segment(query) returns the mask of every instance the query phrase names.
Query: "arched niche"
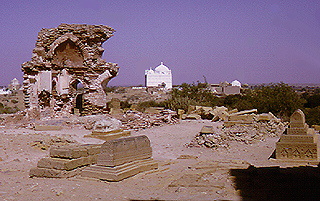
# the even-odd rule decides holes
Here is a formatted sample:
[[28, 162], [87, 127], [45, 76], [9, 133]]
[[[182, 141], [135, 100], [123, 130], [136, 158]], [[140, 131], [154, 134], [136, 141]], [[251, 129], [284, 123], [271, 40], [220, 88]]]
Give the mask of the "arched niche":
[[74, 91], [75, 90], [77, 92], [83, 92], [84, 90], [84, 86], [85, 88], [84, 84], [79, 80], [77, 79], [73, 81], [72, 80], [71, 84], [70, 84]]
[[[67, 33], [65, 34], [54, 41], [50, 46], [50, 48], [47, 55], [48, 55], [49, 58], [52, 58], [56, 55], [54, 54], [58, 51], [56, 50], [60, 45], [66, 45], [64, 44], [67, 40], [68, 42], [66, 43], [72, 46], [76, 46], [78, 50], [79, 51], [80, 51], [84, 60], [88, 59], [89, 57], [89, 53], [85, 46], [80, 40], [80, 39], [71, 33]], [[62, 48], [64, 46], [60, 47]]]
[[68, 39], [58, 45], [55, 49], [53, 56], [52, 63], [60, 67], [79, 67], [83, 66], [84, 57], [81, 50], [72, 40]]

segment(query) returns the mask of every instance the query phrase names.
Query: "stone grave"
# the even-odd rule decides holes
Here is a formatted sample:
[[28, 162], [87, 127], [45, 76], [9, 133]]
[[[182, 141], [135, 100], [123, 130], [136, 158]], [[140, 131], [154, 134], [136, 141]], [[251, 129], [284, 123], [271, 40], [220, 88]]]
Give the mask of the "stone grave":
[[97, 144], [86, 144], [84, 145], [69, 145], [53, 147], [50, 150], [50, 157], [41, 158], [38, 162], [37, 167], [31, 169], [29, 175], [31, 177], [39, 177], [60, 178], [66, 178], [74, 176], [80, 173], [81, 167], [93, 164], [96, 164], [98, 155], [100, 153], [101, 145]]
[[109, 113], [112, 115], [123, 114], [123, 110], [121, 108], [121, 103], [119, 99], [117, 98], [112, 98], [110, 102], [108, 103], [108, 107], [110, 111]]
[[101, 148], [101, 153], [98, 155], [97, 164], [86, 168], [81, 172], [81, 176], [86, 177], [95, 178], [103, 180], [112, 181], [119, 181], [124, 179], [135, 175], [142, 172], [158, 168], [158, 164], [152, 159], [152, 149], [150, 145], [150, 141], [147, 136], [138, 136], [123, 138], [116, 139], [108, 141], [103, 144]]
[[317, 137], [315, 133], [314, 129], [310, 128], [305, 122], [305, 116], [303, 112], [299, 109], [291, 115], [290, 120], [290, 126], [291, 127], [287, 128], [287, 132], [280, 137], [280, 140], [276, 144], [276, 159], [299, 161], [318, 161], [318, 148]]
[[92, 131], [92, 133], [83, 137], [87, 137], [99, 139], [106, 141], [115, 139], [123, 137], [127, 137], [131, 135], [131, 131], [120, 129], [114, 129], [116, 130], [106, 131]]

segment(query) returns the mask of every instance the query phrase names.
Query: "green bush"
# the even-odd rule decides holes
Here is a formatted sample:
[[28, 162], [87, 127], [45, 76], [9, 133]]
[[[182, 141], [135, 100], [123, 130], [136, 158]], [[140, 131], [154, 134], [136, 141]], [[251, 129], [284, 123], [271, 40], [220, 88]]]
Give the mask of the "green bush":
[[151, 107], [163, 107], [165, 106], [163, 102], [157, 103], [156, 101], [152, 100], [151, 101], [147, 101], [138, 103], [137, 110], [143, 112], [146, 108]]
[[165, 107], [173, 110], [182, 109], [187, 110], [189, 105], [211, 106], [222, 105], [223, 102], [211, 92], [208, 88], [206, 83], [199, 83], [195, 84], [190, 84], [184, 83], [177, 88], [174, 88], [171, 93], [171, 97], [169, 100], [165, 101], [164, 102]]
[[15, 113], [19, 111], [19, 108], [15, 107], [14, 108], [8, 107], [2, 107], [4, 108], [0, 108], [0, 114], [10, 114]]
[[249, 95], [251, 100], [252, 106], [260, 112], [271, 112], [287, 120], [293, 112], [297, 109], [302, 109], [305, 101], [300, 95], [295, 92], [293, 88], [286, 84], [282, 83], [272, 83], [268, 85], [263, 85], [257, 88]]
[[305, 108], [304, 111], [306, 118], [306, 120], [307, 124], [312, 125], [320, 125], [320, 106], [318, 106], [314, 108]]
[[130, 108], [132, 104], [131, 104], [127, 101], [121, 101], [120, 104], [121, 109]]
[[170, 99], [164, 102], [165, 106], [173, 110], [182, 109], [187, 110], [189, 105], [212, 106], [210, 107], [223, 105], [229, 108], [236, 108], [239, 110], [256, 109], [261, 113], [271, 112], [278, 116], [287, 120], [296, 109], [302, 109], [305, 101], [299, 94], [295, 92], [293, 88], [286, 84], [282, 83], [273, 83], [266, 85], [262, 85], [252, 90], [247, 90], [243, 91], [243, 94], [231, 95], [223, 97], [216, 97], [208, 88], [206, 83], [188, 84], [184, 83], [178, 87], [172, 90]]

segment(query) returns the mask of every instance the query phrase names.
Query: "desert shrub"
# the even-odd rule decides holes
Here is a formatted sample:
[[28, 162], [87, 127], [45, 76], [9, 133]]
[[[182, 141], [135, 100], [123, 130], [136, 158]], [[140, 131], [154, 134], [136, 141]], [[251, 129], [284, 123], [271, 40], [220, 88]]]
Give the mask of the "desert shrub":
[[15, 104], [19, 102], [20, 101], [15, 100], [11, 100], [11, 102]]
[[320, 106], [316, 106], [318, 107], [310, 108], [305, 108], [304, 111], [306, 118], [306, 123], [310, 125], [320, 125]]
[[131, 104], [127, 101], [121, 101], [120, 104], [121, 109], [130, 108], [132, 104]]
[[214, 106], [223, 104], [222, 103], [222, 101], [211, 92], [208, 88], [206, 83], [199, 83], [195, 84], [190, 84], [184, 83], [177, 88], [174, 88], [171, 93], [171, 98], [164, 102], [165, 107], [166, 107], [173, 110], [182, 109], [187, 110], [189, 105]]
[[142, 111], [143, 112], [146, 108], [151, 107], [164, 107], [164, 103], [162, 102], [159, 103], [153, 100], [149, 101], [147, 101], [138, 103], [137, 109], [138, 111]]
[[224, 103], [223, 105], [228, 107], [229, 108], [236, 108], [239, 110], [248, 110], [254, 108], [252, 100], [251, 93], [246, 93], [248, 94], [243, 94], [229, 95], [223, 98], [224, 99], [223, 102]]
[[126, 93], [126, 89], [123, 87], [119, 87], [115, 89], [114, 92], [115, 93], [121, 94], [122, 93]]
[[247, 95], [248, 100], [252, 103], [252, 107], [258, 109], [259, 112], [271, 112], [277, 115], [282, 118], [287, 119], [297, 109], [303, 108], [305, 101], [299, 94], [295, 92], [293, 88], [286, 84], [282, 83], [272, 83], [268, 85], [263, 85], [257, 88], [251, 93]]
[[19, 108], [15, 107], [14, 108], [10, 107], [2, 107], [4, 108], [0, 108], [0, 114], [10, 114], [15, 113], [19, 111]]
[[308, 94], [309, 93], [303, 95], [304, 99], [305, 97], [306, 103], [303, 105], [307, 108], [314, 108], [320, 106], [320, 93]]
[[105, 87], [104, 90], [106, 93], [114, 92], [115, 91], [117, 87], [113, 86], [109, 87]]

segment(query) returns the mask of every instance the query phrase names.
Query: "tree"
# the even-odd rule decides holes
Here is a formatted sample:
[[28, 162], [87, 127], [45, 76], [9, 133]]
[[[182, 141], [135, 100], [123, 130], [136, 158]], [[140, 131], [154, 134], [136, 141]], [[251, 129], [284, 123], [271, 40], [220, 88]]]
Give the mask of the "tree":
[[303, 105], [306, 101], [300, 97], [300, 95], [295, 92], [293, 88], [286, 84], [282, 83], [272, 83], [268, 85], [263, 85], [255, 89], [251, 95], [252, 102], [253, 106], [260, 112], [271, 112], [279, 116], [279, 117], [288, 118], [296, 109], [303, 108]]

